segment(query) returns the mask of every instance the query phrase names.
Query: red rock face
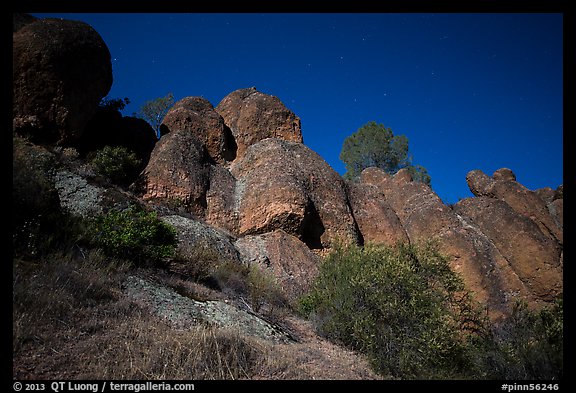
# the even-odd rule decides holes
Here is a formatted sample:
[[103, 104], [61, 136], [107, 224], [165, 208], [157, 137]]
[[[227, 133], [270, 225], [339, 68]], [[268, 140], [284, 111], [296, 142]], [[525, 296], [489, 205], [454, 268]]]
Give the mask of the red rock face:
[[484, 197], [462, 199], [455, 206], [455, 211], [481, 230], [497, 248], [507, 261], [511, 268], [528, 289], [534, 299], [549, 301], [554, 299], [562, 290], [562, 271], [559, 260], [562, 250], [559, 244], [544, 234], [534, 222], [526, 217], [517, 213], [505, 202], [497, 199]]
[[526, 188], [515, 180], [515, 176], [512, 171], [506, 168], [502, 168], [495, 172], [492, 178], [478, 170], [472, 171], [468, 173], [466, 178], [470, 189], [475, 196], [484, 196], [496, 198], [504, 201], [516, 212], [527, 217], [535, 222], [544, 234], [563, 244], [563, 235], [562, 231], [551, 216], [545, 201], [540, 198], [537, 193]]
[[237, 146], [237, 158], [243, 157], [248, 147], [261, 140], [268, 138], [275, 138], [303, 143], [300, 119], [292, 112], [276, 97], [262, 93], [253, 88], [235, 90], [225, 97], [215, 109], [223, 118], [225, 123], [230, 129], [235, 139]]
[[378, 243], [392, 246], [398, 243], [408, 243], [409, 239], [397, 215], [388, 204], [384, 195], [374, 184], [358, 183], [347, 183], [347, 189], [350, 205], [364, 243]]
[[192, 133], [205, 147], [210, 157], [216, 162], [222, 164], [232, 160], [236, 157], [236, 144], [232, 135], [221, 116], [215, 111], [211, 103], [205, 99], [200, 97], [186, 97], [176, 103], [169, 111], [166, 115], [161, 126], [161, 131], [162, 135], [166, 134], [170, 132], [183, 131]]
[[508, 313], [513, 300], [519, 296], [530, 301], [534, 300], [532, 293], [493, 241], [476, 226], [442, 203], [439, 197], [425, 184], [412, 182], [408, 172], [402, 170], [393, 177], [376, 168], [368, 168], [361, 175], [361, 183], [375, 185], [382, 193], [386, 201], [398, 217], [411, 242], [418, 242], [429, 239], [437, 239], [442, 252], [450, 258], [452, 268], [461, 275], [468, 289], [474, 292], [476, 299], [487, 306], [491, 318], [498, 318]]
[[39, 19], [30, 23], [23, 24], [13, 35], [13, 127], [16, 132], [29, 136], [33, 141], [40, 143], [67, 143], [77, 138], [94, 113], [100, 101], [108, 92], [112, 84], [112, 69], [109, 50], [99, 34], [90, 26], [81, 22], [56, 19]]
[[238, 235], [243, 235], [263, 233], [281, 229], [299, 238], [313, 248], [327, 247], [332, 241], [339, 239], [357, 242], [358, 236], [355, 223], [348, 205], [343, 180], [322, 158], [302, 144], [269, 138], [250, 146], [243, 158], [234, 162], [229, 171], [237, 180], [235, 191], [236, 210], [238, 215]]
[[162, 137], [153, 150], [148, 164], [141, 175], [136, 188], [141, 189], [143, 200], [152, 200], [172, 206], [182, 206], [199, 217], [203, 217], [206, 204], [206, 193], [209, 183], [209, 170], [205, 149], [201, 142], [191, 133], [186, 131], [172, 132]]

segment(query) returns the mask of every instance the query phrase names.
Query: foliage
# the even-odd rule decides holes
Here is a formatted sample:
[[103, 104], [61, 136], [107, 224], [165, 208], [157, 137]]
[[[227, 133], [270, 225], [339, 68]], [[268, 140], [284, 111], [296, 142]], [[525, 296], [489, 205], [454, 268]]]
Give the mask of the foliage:
[[394, 247], [368, 245], [363, 248], [356, 246], [337, 246], [324, 262], [309, 294], [300, 300], [300, 310], [311, 318], [320, 334], [366, 354], [377, 372], [397, 378], [460, 378], [515, 380], [557, 380], [563, 377], [563, 302], [561, 297], [551, 306], [538, 311], [530, 310], [524, 302], [518, 302], [511, 311], [511, 316], [498, 323], [490, 324], [473, 300], [470, 293], [463, 290], [463, 282], [449, 267], [446, 260], [438, 251], [434, 243], [429, 242], [419, 246], [400, 244]]
[[561, 296], [555, 303], [538, 311], [529, 310], [525, 302], [517, 302], [512, 311], [512, 315], [501, 323], [494, 326], [489, 337], [482, 340], [477, 340], [473, 359], [478, 375], [487, 379], [518, 380], [557, 380], [562, 378], [563, 374], [563, 301]]
[[344, 177], [350, 180], [358, 177], [363, 170], [369, 167], [378, 167], [391, 174], [395, 174], [399, 170], [403, 168], [408, 168], [412, 175], [414, 180], [430, 185], [430, 177], [424, 167], [420, 166], [412, 166], [412, 158], [409, 153], [408, 138], [404, 135], [394, 135], [391, 129], [386, 127], [382, 124], [371, 121], [361, 127], [354, 133], [345, 139], [342, 147], [340, 158], [345, 164], [347, 171]]
[[126, 186], [134, 179], [138, 172], [141, 162], [134, 152], [122, 146], [105, 146], [105, 147], [97, 151], [94, 155], [91, 161], [98, 173], [106, 177], [115, 184]]
[[130, 102], [129, 98], [126, 97], [122, 99], [120, 98], [113, 99], [109, 98], [104, 98], [100, 101], [99, 106], [99, 108], [106, 110], [115, 111], [122, 111]]
[[402, 244], [392, 247], [369, 245], [363, 248], [356, 246], [337, 246], [324, 262], [311, 292], [301, 300], [301, 309], [313, 319], [320, 333], [347, 346], [367, 354], [376, 371], [388, 375], [405, 378], [449, 378], [463, 373], [467, 366], [467, 336], [473, 332], [483, 330], [483, 321], [471, 300], [463, 290], [463, 284], [433, 243], [429, 242], [418, 247]]
[[226, 261], [218, 266], [212, 275], [218, 284], [219, 289], [226, 294], [235, 297], [245, 297], [254, 311], [258, 312], [262, 311], [263, 306], [267, 306], [267, 316], [273, 316], [279, 307], [285, 307], [288, 303], [277, 284], [272, 274], [257, 265], [249, 265], [241, 264], [231, 261]]
[[416, 181], [426, 184], [430, 186], [431, 184], [431, 178], [427, 171], [423, 166], [417, 165], [408, 165], [406, 168], [409, 172], [411, 175], [413, 180]]
[[174, 103], [174, 97], [172, 93], [168, 93], [165, 97], [159, 97], [153, 100], [149, 100], [142, 105], [140, 109], [139, 116], [148, 122], [152, 127], [155, 131], [158, 138], [160, 138], [160, 127], [165, 116]]
[[161, 261], [174, 255], [177, 244], [176, 232], [172, 227], [158, 219], [155, 212], [147, 212], [132, 204], [127, 210], [113, 210], [103, 215], [98, 216], [91, 220], [88, 229], [90, 242], [101, 249], [108, 255], [129, 260], [137, 264], [150, 265]]

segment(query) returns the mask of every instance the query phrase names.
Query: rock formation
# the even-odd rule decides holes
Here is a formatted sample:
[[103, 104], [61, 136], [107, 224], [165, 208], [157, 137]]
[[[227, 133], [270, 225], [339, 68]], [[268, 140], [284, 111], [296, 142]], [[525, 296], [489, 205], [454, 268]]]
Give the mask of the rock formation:
[[205, 99], [200, 97], [187, 97], [176, 102], [166, 115], [161, 126], [161, 134], [164, 135], [170, 132], [188, 132], [194, 135], [205, 147], [210, 157], [217, 163], [222, 164], [232, 160], [236, 157], [236, 144], [229, 128], [224, 124], [224, 120], [214, 109], [211, 103]]
[[[319, 255], [337, 242], [397, 244], [435, 239], [455, 270], [461, 274], [466, 285], [487, 308], [493, 319], [508, 313], [516, 299], [523, 299], [535, 306], [552, 300], [563, 291], [563, 188], [531, 191], [520, 184], [511, 169], [500, 168], [491, 177], [476, 169], [465, 177], [474, 196], [449, 207], [429, 187], [413, 180], [406, 169], [392, 176], [377, 168], [364, 169], [358, 182], [346, 182], [317, 154], [303, 144], [299, 118], [277, 98], [251, 88], [234, 91], [225, 97], [215, 109], [204, 97], [186, 97], [175, 104], [163, 119], [160, 141], [156, 142], [152, 130], [139, 119], [124, 117], [118, 112], [95, 108], [111, 86], [110, 54], [100, 36], [89, 26], [79, 22], [48, 19], [40, 20], [24, 15], [13, 16], [14, 132], [30, 136], [31, 143], [14, 137], [14, 217], [21, 226], [50, 209], [88, 217], [135, 203], [151, 204], [179, 234], [178, 258], [168, 267], [183, 275], [197, 262], [199, 248], [211, 249], [217, 259], [252, 265], [271, 273], [287, 298], [293, 301], [308, 289], [319, 268]], [[83, 156], [106, 145], [125, 146], [136, 152], [146, 165], [132, 189], [137, 195], [97, 182], [87, 171], [54, 164], [64, 156], [62, 148], [37, 147], [33, 143], [75, 145]]]
[[301, 131], [300, 119], [294, 113], [287, 109], [281, 101], [276, 97], [261, 93], [253, 87], [234, 91], [227, 96], [217, 105], [216, 110], [224, 119], [225, 124], [230, 128], [237, 144], [237, 157], [241, 158], [249, 146], [261, 140], [268, 138], [277, 138], [297, 142], [303, 142]]
[[183, 206], [199, 217], [203, 217], [206, 204], [206, 193], [209, 183], [209, 167], [206, 149], [196, 136], [186, 130], [172, 131], [160, 139], [153, 150], [148, 164], [142, 173], [135, 188], [142, 192], [144, 200], [151, 200], [166, 203], [172, 206]]
[[279, 229], [298, 237], [311, 248], [327, 247], [333, 241], [338, 239], [357, 242], [358, 235], [353, 217], [349, 208], [343, 180], [321, 157], [302, 144], [269, 137], [249, 147], [243, 157], [232, 164], [230, 171], [237, 180], [235, 189], [238, 217], [238, 235], [244, 235], [264, 233]]
[[295, 237], [288, 234], [281, 229], [261, 235], [248, 235], [237, 240], [234, 244], [238, 250], [243, 263], [257, 266], [264, 271], [270, 272], [275, 278], [278, 286], [289, 301], [296, 302], [299, 298], [310, 290], [311, 278], [317, 275], [320, 262], [319, 257], [312, 253], [307, 246]]
[[477, 196], [485, 196], [500, 199], [504, 201], [513, 209], [518, 213], [527, 217], [534, 221], [544, 233], [562, 244], [563, 240], [562, 231], [554, 221], [549, 212], [545, 202], [534, 192], [526, 188], [517, 182], [514, 173], [509, 169], [503, 168], [496, 171], [491, 178], [479, 170], [475, 170], [468, 173], [466, 177], [469, 187], [473, 194]]
[[[410, 242], [408, 236], [395, 212], [389, 205], [383, 192], [374, 184], [362, 182], [351, 182], [347, 184], [347, 191], [351, 208], [362, 238], [362, 242], [369, 243], [379, 243], [393, 246], [399, 242], [404, 243]], [[367, 171], [366, 175], [371, 171]]]
[[100, 101], [108, 92], [112, 84], [112, 68], [108, 48], [98, 33], [90, 26], [82, 22], [56, 19], [40, 19], [33, 21], [28, 18], [15, 19], [13, 38], [13, 129], [39, 143], [67, 143], [77, 138], [94, 113]]
[[196, 263], [206, 263], [206, 261], [197, 260], [210, 258], [216, 260], [221, 263], [227, 262], [240, 263], [239, 255], [237, 250], [233, 244], [234, 238], [225, 233], [210, 226], [200, 221], [177, 215], [167, 215], [161, 217], [161, 220], [175, 228], [177, 232], [178, 239], [177, 258], [170, 262], [169, 269], [174, 272], [185, 275], [190, 275], [189, 272], [194, 271], [195, 267], [189, 265]]
[[376, 186], [383, 195], [386, 201], [398, 217], [411, 243], [417, 243], [431, 239], [435, 239], [439, 242], [440, 250], [449, 257], [452, 268], [461, 275], [468, 289], [474, 291], [476, 298], [485, 305], [497, 317], [506, 313], [509, 299], [519, 292], [527, 294], [521, 281], [512, 274], [505, 260], [494, 245], [479, 231], [462, 221], [460, 217], [441, 201], [439, 197], [425, 184], [413, 181], [407, 170], [400, 170], [394, 177], [377, 168], [368, 168], [361, 173], [361, 183]]
[[560, 264], [561, 247], [558, 243], [543, 234], [536, 223], [515, 211], [505, 202], [497, 199], [485, 197], [463, 199], [457, 203], [454, 210], [480, 229], [490, 240], [504, 257], [512, 269], [531, 293], [535, 299], [552, 300], [562, 291], [562, 271]]

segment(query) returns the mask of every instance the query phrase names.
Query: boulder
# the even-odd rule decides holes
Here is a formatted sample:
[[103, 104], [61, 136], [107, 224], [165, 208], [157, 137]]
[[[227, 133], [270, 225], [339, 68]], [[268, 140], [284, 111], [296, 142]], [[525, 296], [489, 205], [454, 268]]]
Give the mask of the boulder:
[[303, 142], [300, 119], [283, 104], [277, 97], [261, 93], [253, 87], [251, 88], [237, 90], [227, 95], [217, 106], [216, 110], [222, 117], [234, 136], [237, 146], [237, 158], [243, 157], [248, 147], [261, 140], [268, 138], [276, 138], [296, 142]]
[[218, 300], [198, 301], [182, 295], [172, 288], [161, 285], [147, 278], [129, 275], [124, 282], [122, 286], [126, 295], [140, 307], [148, 310], [174, 328], [184, 330], [188, 330], [200, 324], [219, 328], [230, 329], [242, 335], [246, 335], [263, 340], [268, 340], [274, 343], [287, 343], [291, 342], [290, 336], [279, 328], [251, 313], [226, 302]]
[[497, 248], [502, 255], [506, 258], [512, 269], [533, 295], [534, 298], [546, 301], [553, 300], [562, 290], [562, 269], [559, 262], [562, 249], [554, 240], [543, 234], [535, 222], [524, 216], [517, 213], [506, 202], [496, 199], [487, 197], [466, 198], [455, 204], [454, 209], [456, 213], [464, 217], [483, 232]]
[[260, 235], [246, 236], [237, 240], [234, 244], [238, 250], [243, 263], [257, 266], [264, 271], [270, 272], [274, 277], [279, 288], [289, 301], [294, 302], [310, 290], [313, 279], [317, 276], [320, 260], [305, 244], [295, 237], [281, 230], [277, 230], [272, 232]]
[[175, 208], [182, 208], [198, 217], [203, 217], [206, 206], [206, 194], [209, 184], [209, 167], [207, 153], [202, 143], [191, 133], [185, 130], [172, 132], [162, 137], [153, 150], [148, 164], [133, 187], [145, 200], [163, 203]]
[[479, 170], [475, 170], [468, 173], [466, 178], [470, 189], [475, 196], [485, 196], [499, 199], [505, 202], [518, 213], [527, 217], [534, 221], [539, 227], [544, 234], [556, 240], [559, 244], [563, 244], [563, 236], [562, 231], [557, 225], [549, 212], [545, 201], [540, 198], [536, 193], [526, 188], [516, 181], [513, 173], [509, 169], [503, 168], [495, 172], [492, 178], [491, 178]]
[[26, 20], [19, 24], [19, 29], [13, 33], [13, 130], [27, 136], [34, 142], [50, 144], [54, 143], [65, 144], [76, 139], [82, 132], [86, 124], [94, 114], [102, 97], [106, 96], [112, 85], [112, 69], [109, 50], [99, 34], [90, 26], [82, 22], [59, 19], [39, 19], [32, 22]]
[[347, 192], [352, 212], [359, 229], [362, 238], [362, 242], [380, 243], [391, 246], [397, 243], [408, 243], [409, 239], [398, 217], [389, 205], [383, 193], [375, 185], [371, 184], [349, 182], [347, 185]]
[[200, 97], [187, 97], [178, 101], [169, 111], [164, 118], [160, 129], [162, 136], [170, 132], [177, 131], [184, 131], [189, 132], [198, 138], [205, 147], [210, 157], [216, 162], [223, 164], [236, 158], [236, 144], [229, 128], [224, 124], [224, 120], [214, 109], [211, 103], [205, 99]]
[[229, 170], [236, 179], [235, 196], [235, 211], [238, 217], [238, 235], [259, 234], [281, 229], [305, 242], [311, 248], [327, 247], [332, 241], [339, 240], [358, 242], [358, 232], [348, 204], [343, 180], [320, 156], [302, 144], [273, 138], [268, 138], [250, 146], [243, 157], [232, 164]]

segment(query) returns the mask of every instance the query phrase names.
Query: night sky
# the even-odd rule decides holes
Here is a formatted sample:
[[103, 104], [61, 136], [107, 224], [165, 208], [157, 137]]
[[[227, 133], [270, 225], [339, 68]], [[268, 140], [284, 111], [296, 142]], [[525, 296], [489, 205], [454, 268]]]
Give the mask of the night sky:
[[132, 101], [123, 114], [132, 115], [146, 101], [173, 92], [176, 100], [189, 96], [203, 96], [215, 106], [231, 91], [254, 86], [261, 92], [276, 96], [301, 119], [304, 143], [319, 154], [340, 174], [346, 172], [339, 156], [344, 139], [367, 122], [376, 121], [408, 137], [414, 164], [425, 166], [432, 178], [432, 188], [447, 204], [472, 195], [464, 181], [467, 171], [479, 168], [490, 175], [498, 168], [507, 167], [514, 171], [519, 182], [532, 189], [548, 186], [554, 188], [563, 182], [563, 59], [562, 46], [563, 19], [561, 14], [499, 13], [477, 14], [386, 13], [294, 14], [283, 13], [263, 14], [107, 14], [32, 14], [38, 17], [59, 17], [87, 22], [100, 33], [111, 51], [114, 82], [108, 98], [128, 98]]

